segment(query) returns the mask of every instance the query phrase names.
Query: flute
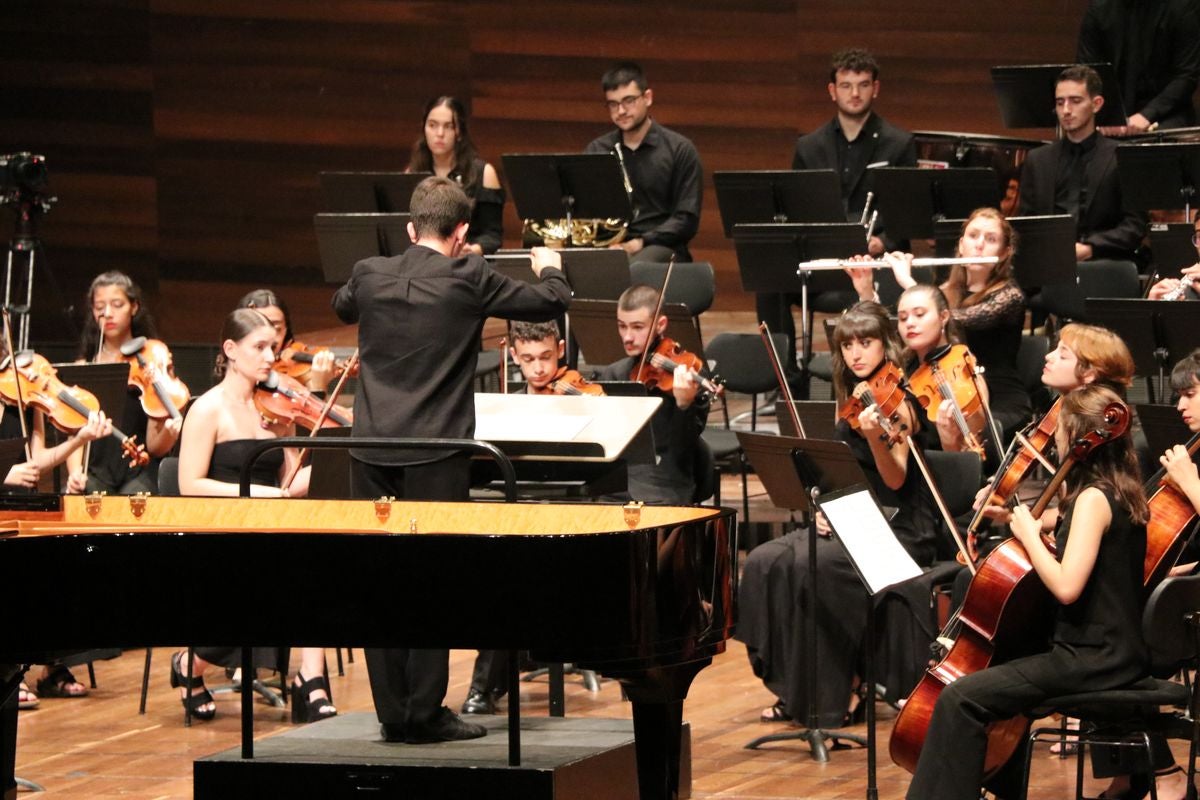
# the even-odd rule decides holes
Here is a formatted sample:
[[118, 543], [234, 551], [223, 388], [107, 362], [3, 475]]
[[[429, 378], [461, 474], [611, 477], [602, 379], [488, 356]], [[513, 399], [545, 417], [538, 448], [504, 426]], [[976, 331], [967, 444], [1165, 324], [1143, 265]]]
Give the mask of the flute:
[[[818, 271], [823, 270], [833, 270], [847, 268], [868, 268], [872, 269], [889, 268], [890, 264], [882, 260], [866, 260], [858, 261], [847, 259], [835, 259], [829, 258], [801, 262], [797, 265], [798, 270]], [[912, 260], [911, 267], [930, 267], [981, 264], [997, 264], [1000, 259], [996, 256], [981, 256], [979, 257], [928, 258], [916, 258]]]
[[1169, 292], [1163, 295], [1160, 299], [1166, 301], [1174, 301], [1182, 299], [1186, 293], [1194, 284], [1195, 278], [1191, 276], [1184, 276], [1179, 282], [1175, 288]]

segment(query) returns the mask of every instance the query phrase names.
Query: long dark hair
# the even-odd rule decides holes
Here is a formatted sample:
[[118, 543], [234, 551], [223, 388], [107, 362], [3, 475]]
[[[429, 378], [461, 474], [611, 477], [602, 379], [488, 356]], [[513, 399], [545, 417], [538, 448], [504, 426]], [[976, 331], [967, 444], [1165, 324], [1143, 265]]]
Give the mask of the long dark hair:
[[89, 287], [86, 297], [86, 315], [81, 336], [80, 348], [76, 358], [90, 362], [96, 358], [102, 334], [92, 311], [96, 290], [106, 286], [118, 286], [127, 297], [131, 304], [136, 304], [137, 308], [131, 319], [131, 333], [132, 337], [145, 336], [152, 339], [157, 337], [156, 328], [152, 317], [147, 309], [141, 289], [128, 275], [118, 271], [108, 271], [95, 277]]
[[261, 309], [274, 306], [280, 310], [284, 316], [285, 330], [283, 344], [285, 348], [293, 341], [293, 334], [290, 317], [290, 313], [282, 298], [269, 289], [257, 289], [246, 294], [238, 301], [238, 308]]
[[[905, 297], [923, 294], [927, 295], [935, 311], [939, 316], [944, 312], [949, 312], [949, 302], [943, 291], [939, 287], [929, 284], [922, 284], [918, 283], [905, 289], [897, 300], [897, 309]], [[953, 316], [949, 316], [943, 328], [944, 334], [949, 344], [957, 344], [962, 342], [958, 323], [954, 320]], [[916, 356], [910, 346], [904, 345], [904, 357], [906, 361]]]
[[[1126, 510], [1135, 524], [1145, 524], [1149, 519], [1149, 510], [1142, 484], [1132, 438], [1127, 430], [1121, 435], [1094, 448], [1086, 458], [1076, 463], [1064, 479], [1065, 497], [1061, 506], [1064, 514], [1084, 488], [1095, 486]], [[1072, 443], [1089, 432], [1104, 427], [1104, 410], [1110, 403], [1123, 401], [1111, 387], [1094, 383], [1065, 394], [1058, 421]]]
[[969, 307], [977, 304], [1009, 281], [1012, 270], [1012, 259], [1017, 247], [1017, 235], [1011, 224], [1001, 212], [992, 207], [983, 207], [974, 210], [963, 224], [960, 235], [964, 235], [968, 226], [976, 219], [981, 217], [997, 221], [1001, 227], [1005, 249], [1004, 254], [994, 266], [989, 276], [987, 285], [981, 290], [972, 294], [968, 292], [966, 267], [962, 265], [952, 267], [950, 276], [942, 288], [951, 304], [955, 308]]
[[884, 344], [884, 358], [898, 365], [901, 361], [903, 350], [896, 328], [885, 307], [872, 301], [863, 301], [856, 304], [842, 314], [835, 327], [831, 343], [831, 359], [833, 384], [837, 401], [841, 403], [848, 399], [851, 389], [859, 380], [847, 366], [842, 355], [842, 345], [850, 340], [866, 338], [878, 339]]
[[214, 374], [218, 380], [222, 379], [227, 371], [228, 360], [223, 351], [223, 345], [226, 340], [240, 341], [254, 331], [264, 327], [274, 329], [269, 319], [259, 311], [253, 308], [238, 308], [228, 314], [223, 322], [220, 335], [220, 340], [221, 345], [214, 364]]
[[454, 165], [450, 173], [460, 184], [469, 197], [473, 198], [482, 181], [482, 166], [479, 162], [478, 152], [469, 134], [467, 113], [463, 104], [455, 97], [446, 95], [434, 98], [427, 103], [421, 118], [421, 135], [414, 143], [409, 163], [407, 168], [409, 172], [434, 172], [433, 155], [429, 148], [425, 133], [425, 126], [430, 113], [436, 108], [443, 106], [451, 110], [454, 120], [456, 135], [454, 154]]

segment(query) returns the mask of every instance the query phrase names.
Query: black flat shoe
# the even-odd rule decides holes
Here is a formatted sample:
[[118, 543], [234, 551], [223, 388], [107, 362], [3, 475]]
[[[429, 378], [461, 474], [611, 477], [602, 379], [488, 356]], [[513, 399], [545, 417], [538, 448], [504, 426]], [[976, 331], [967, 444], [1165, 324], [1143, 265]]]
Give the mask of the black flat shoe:
[[382, 723], [380, 727], [382, 740], [389, 743], [402, 743], [406, 741], [405, 730], [403, 725], [396, 723]]
[[422, 725], [408, 724], [405, 740], [408, 744], [420, 744], [468, 740], [486, 736], [488, 730], [481, 725], [465, 721], [448, 708], [442, 707], [431, 721]]
[[[214, 703], [213, 695], [205, 688], [203, 677], [193, 676], [190, 681], [181, 669], [182, 652], [176, 652], [171, 658], [170, 687], [175, 688], [187, 688], [189, 694], [180, 700], [192, 718], [204, 721], [212, 720], [216, 714], [216, 708], [202, 709], [201, 707]], [[191, 690], [196, 688], [203, 689], [200, 693], [192, 694]]]

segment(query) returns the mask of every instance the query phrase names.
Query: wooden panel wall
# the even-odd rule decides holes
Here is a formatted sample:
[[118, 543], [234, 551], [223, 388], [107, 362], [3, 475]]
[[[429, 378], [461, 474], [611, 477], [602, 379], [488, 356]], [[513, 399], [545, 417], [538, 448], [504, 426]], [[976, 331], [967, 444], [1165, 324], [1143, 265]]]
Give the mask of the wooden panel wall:
[[[469, 100], [474, 139], [494, 165], [504, 152], [575, 151], [609, 127], [599, 85], [599, 75], [616, 60], [641, 60], [655, 90], [655, 118], [693, 138], [706, 168], [705, 210], [693, 253], [718, 267], [720, 309], [752, 307], [740, 290], [732, 248], [722, 233], [710, 176], [715, 169], [787, 167], [795, 134], [821, 125], [833, 112], [825, 88], [830, 51], [859, 43], [874, 50], [884, 67], [880, 112], [905, 128], [1003, 133], [987, 77], [991, 64], [1070, 60], [1085, 0], [987, 2], [907, 0], [903, 4], [822, 0], [634, 0], [537, 2], [356, 0], [25, 0], [7, 5], [0, 27], [8, 45], [0, 51], [0, 152], [28, 149], [47, 155], [58, 205], [45, 220], [41, 236], [64, 298], [39, 291], [41, 305], [52, 310], [78, 302], [91, 276], [105, 268], [126, 268], [145, 284], [166, 339], [208, 342], [236, 297], [261, 283], [284, 289], [300, 330], [335, 325], [320, 278], [311, 217], [318, 209], [316, 174], [323, 169], [401, 168], [420, 129], [419, 109], [433, 95], [452, 92]], [[40, 312], [34, 330], [42, 338], [65, 338], [60, 313]], [[514, 246], [520, 224], [510, 203], [505, 223]]]

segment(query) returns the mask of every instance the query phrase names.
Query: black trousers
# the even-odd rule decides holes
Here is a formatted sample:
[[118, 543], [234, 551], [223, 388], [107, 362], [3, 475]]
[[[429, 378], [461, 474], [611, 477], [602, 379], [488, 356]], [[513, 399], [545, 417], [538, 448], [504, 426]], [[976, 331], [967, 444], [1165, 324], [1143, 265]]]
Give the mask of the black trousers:
[[[449, 670], [449, 649], [367, 648], [365, 653], [370, 683], [378, 719], [382, 723], [397, 727], [420, 726], [432, 721], [442, 706], [448, 686]], [[351, 494], [357, 498], [375, 498], [386, 495], [409, 500], [462, 501], [469, 499], [469, 459], [463, 454], [426, 464], [397, 466], [375, 465], [351, 459]]]

